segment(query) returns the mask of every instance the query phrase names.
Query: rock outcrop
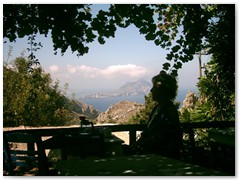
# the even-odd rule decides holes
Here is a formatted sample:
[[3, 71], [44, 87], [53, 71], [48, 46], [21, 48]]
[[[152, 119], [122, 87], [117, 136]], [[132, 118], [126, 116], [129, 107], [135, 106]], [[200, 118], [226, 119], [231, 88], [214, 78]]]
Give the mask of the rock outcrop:
[[186, 96], [183, 102], [183, 104], [180, 111], [184, 109], [194, 109], [194, 107], [195, 107], [198, 100], [198, 96], [193, 92], [189, 91]]
[[144, 107], [143, 104], [138, 103], [134, 102], [126, 101], [121, 101], [111, 106], [104, 112], [99, 114], [98, 118], [97, 118], [96, 122], [100, 124], [105, 123], [111, 123], [122, 124], [126, 124], [131, 116], [136, 114], [137, 113]]

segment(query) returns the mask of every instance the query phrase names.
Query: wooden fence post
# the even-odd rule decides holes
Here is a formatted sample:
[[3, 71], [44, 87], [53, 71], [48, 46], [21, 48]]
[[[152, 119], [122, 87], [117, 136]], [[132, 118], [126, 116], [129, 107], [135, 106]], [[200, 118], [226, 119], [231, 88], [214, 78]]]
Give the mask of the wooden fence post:
[[33, 156], [34, 158], [35, 154], [35, 145], [34, 147], [35, 144], [31, 142], [32, 143], [27, 143], [27, 149], [28, 153], [27, 151], [28, 156]]
[[130, 130], [129, 133], [129, 145], [131, 145], [136, 142], [136, 130], [134, 129], [135, 130]]

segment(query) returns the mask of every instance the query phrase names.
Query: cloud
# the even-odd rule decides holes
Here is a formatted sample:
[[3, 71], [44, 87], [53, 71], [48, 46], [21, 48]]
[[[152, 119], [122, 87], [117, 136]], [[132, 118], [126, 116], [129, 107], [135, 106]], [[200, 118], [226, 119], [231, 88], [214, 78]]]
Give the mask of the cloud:
[[69, 72], [71, 74], [82, 74], [91, 73], [95, 73], [100, 70], [97, 68], [87, 66], [83, 65], [79, 66], [69, 65], [67, 65], [67, 72]]
[[59, 67], [56, 65], [51, 65], [49, 68], [50, 72], [55, 73], [59, 71]]
[[105, 76], [111, 76], [122, 75], [126, 75], [132, 77], [140, 77], [146, 74], [149, 71], [146, 68], [132, 64], [129, 64], [125, 65], [116, 65], [110, 66], [102, 70], [101, 69], [101, 74]]
[[100, 76], [104, 78], [113, 78], [119, 76], [125, 76], [137, 78], [146, 75], [149, 71], [147, 68], [133, 64], [128, 64], [124, 65], [112, 65], [105, 68], [99, 68], [82, 65], [80, 66], [67, 65], [67, 72], [71, 74], [79, 75], [83, 75], [84, 77], [93, 78], [100, 77]]
[[53, 80], [60, 80], [61, 84], [68, 83], [70, 88], [78, 89], [83, 88], [87, 88], [85, 89], [92, 88], [100, 87], [109, 88], [117, 88], [121, 85], [127, 82], [145, 78], [152, 74], [150, 70], [144, 67], [133, 64], [115, 65], [108, 66], [104, 68], [82, 65], [75, 65], [69, 64], [64, 67], [58, 67], [57, 65], [53, 65], [47, 68], [50, 73]]

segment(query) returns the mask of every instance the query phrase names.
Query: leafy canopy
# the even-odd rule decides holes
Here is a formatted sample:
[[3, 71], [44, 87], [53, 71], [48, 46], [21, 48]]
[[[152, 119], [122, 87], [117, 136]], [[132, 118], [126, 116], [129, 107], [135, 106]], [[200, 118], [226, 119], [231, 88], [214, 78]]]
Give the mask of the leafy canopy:
[[[187, 62], [193, 59], [193, 55], [205, 47], [210, 39], [215, 35], [216, 31], [222, 30], [214, 28], [224, 12], [224, 7], [233, 5], [212, 5], [190, 4], [110, 4], [109, 9], [105, 10], [99, 10], [94, 17], [91, 10], [95, 5], [83, 4], [66, 4], [62, 5], [40, 4], [4, 4], [3, 9], [3, 37], [8, 38], [10, 42], [14, 41], [18, 38], [39, 34], [47, 36], [51, 35], [53, 46], [53, 50], [57, 53], [58, 48], [63, 55], [69, 48], [79, 56], [86, 54], [89, 50], [88, 44], [97, 39], [100, 44], [104, 44], [107, 38], [114, 37], [117, 27], [125, 28], [132, 24], [138, 28], [140, 33], [145, 35], [146, 40], [153, 41], [157, 45], [170, 51], [165, 58], [169, 61], [163, 64], [163, 69], [170, 70], [173, 75], [177, 75], [177, 70], [181, 68], [183, 63]], [[32, 45], [38, 45], [36, 42]]]
[[206, 4], [110, 4], [108, 10], [99, 10], [94, 17], [91, 8], [95, 5], [81, 4], [48, 5], [40, 4], [5, 4], [3, 7], [3, 37], [7, 38], [11, 42], [23, 37], [28, 36], [31, 44], [31, 52], [42, 44], [34, 42], [35, 35], [39, 34], [47, 36], [51, 34], [53, 48], [56, 54], [59, 49], [63, 55], [69, 47], [72, 52], [77, 52], [78, 57], [89, 52], [88, 44], [97, 39], [100, 44], [104, 44], [107, 38], [115, 37], [115, 33], [118, 27], [125, 28], [133, 24], [138, 28], [140, 33], [145, 35], [146, 40], [152, 41], [157, 45], [169, 51], [166, 57], [167, 62], [163, 63], [163, 69], [177, 76], [177, 70], [181, 68], [184, 63], [191, 61], [196, 53], [207, 49], [208, 53], [212, 55], [212, 59], [206, 72], [206, 77], [202, 78], [198, 85], [201, 94], [206, 98], [207, 106], [214, 110], [216, 119], [227, 119], [234, 116], [235, 106], [235, 8], [235, 4], [216, 4], [210, 5]]

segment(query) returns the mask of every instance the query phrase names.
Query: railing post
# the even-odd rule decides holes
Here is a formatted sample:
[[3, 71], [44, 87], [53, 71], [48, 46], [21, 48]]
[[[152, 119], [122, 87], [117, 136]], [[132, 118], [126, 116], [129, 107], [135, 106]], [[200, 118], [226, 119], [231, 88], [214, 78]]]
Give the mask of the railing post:
[[27, 146], [28, 156], [35, 156], [35, 150], [34, 143], [27, 143]]
[[136, 142], [136, 130], [134, 129], [135, 130], [130, 130], [129, 133], [129, 145], [131, 145]]
[[196, 149], [195, 145], [194, 130], [191, 128], [188, 129], [189, 138], [191, 146], [191, 151], [193, 160], [195, 160], [196, 156], [195, 158], [195, 149]]

